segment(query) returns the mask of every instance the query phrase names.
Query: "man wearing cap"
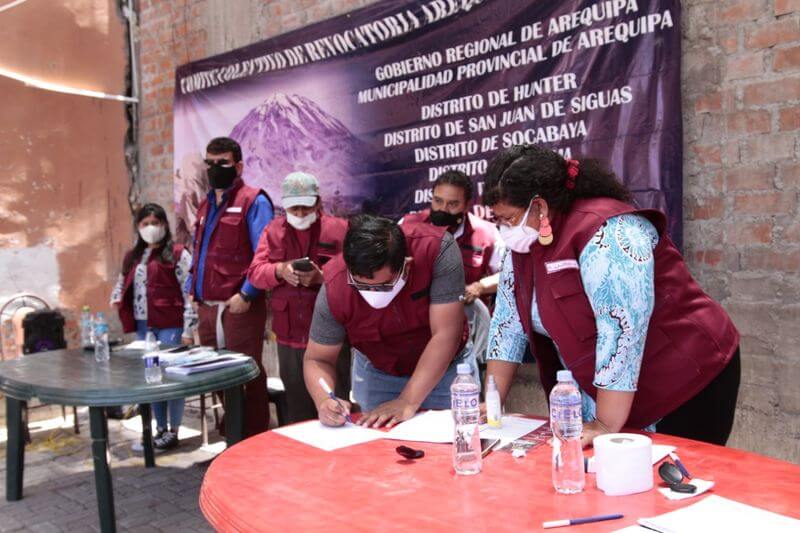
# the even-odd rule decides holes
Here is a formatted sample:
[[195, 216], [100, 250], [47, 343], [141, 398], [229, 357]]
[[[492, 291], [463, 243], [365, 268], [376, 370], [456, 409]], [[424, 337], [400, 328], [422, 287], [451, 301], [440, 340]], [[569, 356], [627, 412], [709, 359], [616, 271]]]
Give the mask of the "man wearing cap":
[[198, 333], [201, 344], [243, 353], [254, 358], [260, 370], [259, 376], [245, 385], [245, 410], [244, 431], [246, 437], [268, 430], [269, 412], [265, 370], [262, 363], [262, 354], [266, 316], [265, 294], [247, 279], [247, 273], [262, 231], [273, 217], [272, 202], [263, 190], [245, 185], [241, 176], [244, 167], [240, 145], [233, 139], [222, 137], [211, 140], [207, 147], [205, 161], [210, 190], [198, 209], [194, 235], [194, 259], [187, 283], [189, 292], [198, 304]]
[[[315, 301], [323, 280], [320, 267], [341, 251], [347, 224], [345, 220], [324, 214], [317, 181], [314, 176], [301, 172], [294, 172], [286, 176], [282, 184], [282, 203], [287, 215], [275, 218], [263, 232], [247, 277], [257, 288], [271, 290], [272, 329], [277, 338], [280, 373], [287, 395], [288, 424], [317, 417], [316, 408], [305, 386], [303, 378], [303, 355], [306, 349]], [[349, 394], [350, 351], [348, 347], [343, 346], [338, 360], [336, 386], [338, 394], [345, 397]]]

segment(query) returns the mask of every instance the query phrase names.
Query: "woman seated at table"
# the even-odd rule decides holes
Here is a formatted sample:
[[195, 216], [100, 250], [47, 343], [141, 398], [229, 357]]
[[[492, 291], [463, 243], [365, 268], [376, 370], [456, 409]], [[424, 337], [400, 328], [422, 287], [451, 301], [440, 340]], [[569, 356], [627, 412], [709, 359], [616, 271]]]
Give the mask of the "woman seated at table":
[[[117, 309], [125, 333], [136, 332], [136, 339], [144, 339], [148, 331], [152, 332], [162, 345], [192, 344], [197, 320], [190, 300], [184, 289], [192, 260], [191, 254], [180, 244], [173, 243], [165, 211], [160, 205], [150, 203], [142, 207], [134, 218], [138, 233], [137, 243], [124, 257], [122, 271], [112, 293], [111, 302]], [[178, 432], [183, 416], [184, 398], [153, 403], [152, 408], [158, 425], [153, 446], [157, 449], [171, 449], [178, 445]]]
[[490, 334], [487, 374], [494, 375], [503, 402], [529, 341], [538, 365], [541, 383], [549, 395], [560, 367], [570, 369], [583, 394], [584, 447], [596, 436], [627, 427], [652, 430], [724, 445], [731, 431], [740, 378], [739, 334], [725, 311], [700, 289], [668, 235], [666, 217], [661, 211], [635, 208], [625, 187], [595, 160], [564, 160], [559, 154], [538, 146], [515, 146], [502, 151], [488, 166], [483, 201], [494, 210], [503, 238], [511, 253], [505, 257]]

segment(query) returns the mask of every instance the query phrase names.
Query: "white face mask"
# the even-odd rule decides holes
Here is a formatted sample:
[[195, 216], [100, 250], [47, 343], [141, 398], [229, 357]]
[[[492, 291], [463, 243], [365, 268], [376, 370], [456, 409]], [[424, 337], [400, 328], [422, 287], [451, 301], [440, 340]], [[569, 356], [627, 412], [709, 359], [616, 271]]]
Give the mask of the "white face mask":
[[362, 298], [372, 307], [376, 309], [382, 309], [388, 306], [404, 287], [406, 282], [405, 278], [401, 277], [395, 284], [391, 291], [384, 292], [376, 291], [366, 291], [360, 290], [358, 291]]
[[516, 253], [528, 253], [532, 245], [539, 238], [539, 232], [533, 228], [527, 226], [527, 220], [532, 205], [531, 201], [520, 223], [513, 227], [502, 224], [499, 227], [500, 234], [506, 246]]
[[303, 217], [295, 216], [288, 212], [286, 213], [287, 221], [292, 227], [296, 229], [301, 231], [306, 230], [317, 221], [317, 212], [315, 211]]
[[150, 224], [138, 229], [139, 234], [144, 241], [149, 244], [154, 244], [160, 242], [164, 237], [166, 233], [166, 228], [162, 225], [154, 225]]

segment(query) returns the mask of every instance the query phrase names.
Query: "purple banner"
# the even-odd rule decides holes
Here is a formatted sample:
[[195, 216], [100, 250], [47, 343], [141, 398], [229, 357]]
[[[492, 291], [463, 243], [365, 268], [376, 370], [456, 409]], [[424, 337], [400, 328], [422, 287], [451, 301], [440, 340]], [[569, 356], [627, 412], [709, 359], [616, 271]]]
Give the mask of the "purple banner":
[[[232, 136], [243, 145], [246, 183], [266, 189], [279, 205], [281, 179], [290, 172], [301, 169], [318, 176], [326, 210], [340, 215], [368, 209], [394, 218], [429, 205], [431, 182], [446, 168], [460, 168], [473, 178], [479, 195], [487, 163], [500, 148], [523, 143], [539, 143], [572, 158], [595, 157], [605, 161], [633, 192], [638, 205], [662, 209], [669, 215], [671, 236], [682, 244], [682, 147], [680, 81], [680, 3], [676, 0], [630, 0], [535, 2], [525, 0], [386, 1], [234, 51], [182, 66], [177, 70], [174, 113], [175, 197], [179, 235], [191, 230], [197, 205], [207, 189], [202, 164], [206, 143], [214, 136]], [[482, 206], [474, 210], [485, 217]]]

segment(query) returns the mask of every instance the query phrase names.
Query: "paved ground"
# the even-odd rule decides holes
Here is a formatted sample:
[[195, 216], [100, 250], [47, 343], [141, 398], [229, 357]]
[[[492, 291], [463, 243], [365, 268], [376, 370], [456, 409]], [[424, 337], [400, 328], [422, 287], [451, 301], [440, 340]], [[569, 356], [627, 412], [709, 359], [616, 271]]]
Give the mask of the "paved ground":
[[[6, 447], [5, 400], [0, 398], [0, 533], [21, 531], [42, 532], [70, 532], [99, 531], [90, 446], [87, 408], [78, 409], [81, 434], [76, 436], [71, 429], [71, 417], [68, 409], [68, 421], [63, 423], [60, 407], [51, 406], [31, 411], [32, 443], [26, 446], [23, 500], [15, 502], [5, 502]], [[131, 451], [131, 445], [140, 439], [140, 418], [124, 421], [110, 420], [111, 463], [118, 530], [137, 532], [173, 532], [212, 531], [199, 510], [198, 495], [203, 475], [209, 463], [224, 447], [222, 440], [213, 430], [209, 437], [210, 447], [202, 447], [198, 409], [188, 406], [181, 432], [181, 446], [176, 450], [156, 455], [157, 468], [145, 469], [142, 454]]]

